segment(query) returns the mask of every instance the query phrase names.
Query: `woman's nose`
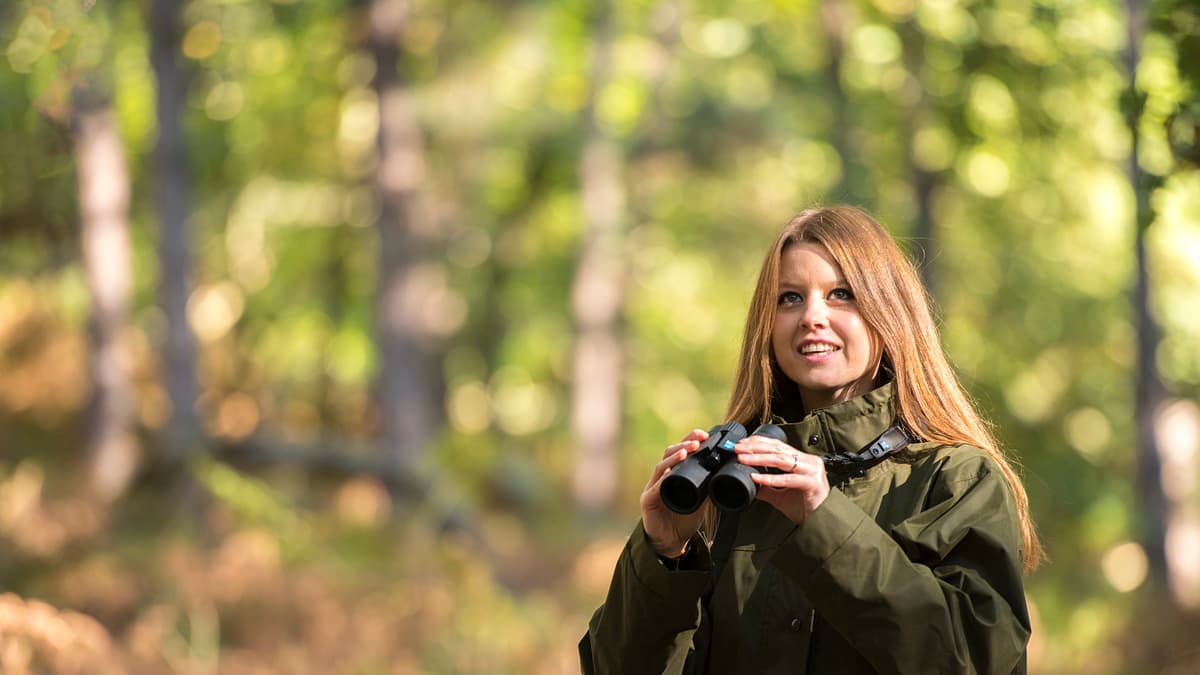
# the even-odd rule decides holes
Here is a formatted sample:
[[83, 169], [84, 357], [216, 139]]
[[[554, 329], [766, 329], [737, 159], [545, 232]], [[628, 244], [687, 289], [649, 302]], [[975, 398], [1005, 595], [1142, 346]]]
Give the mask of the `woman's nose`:
[[811, 327], [825, 327], [828, 323], [828, 314], [826, 304], [820, 299], [813, 299], [805, 304], [804, 310], [801, 318], [804, 325]]

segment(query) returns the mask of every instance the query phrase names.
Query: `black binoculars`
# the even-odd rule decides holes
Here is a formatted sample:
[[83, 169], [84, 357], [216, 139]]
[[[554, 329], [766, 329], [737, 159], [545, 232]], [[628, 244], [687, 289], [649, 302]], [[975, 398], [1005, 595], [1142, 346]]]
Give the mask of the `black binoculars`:
[[[710, 496], [718, 508], [727, 512], [739, 511], [749, 506], [756, 496], [757, 486], [750, 476], [767, 470], [737, 462], [733, 448], [736, 443], [747, 436], [746, 430], [739, 422], [728, 422], [712, 428], [700, 448], [682, 463], [674, 467], [663, 481], [660, 492], [664, 504], [672, 511], [682, 514], [694, 513], [703, 502], [706, 496]], [[786, 442], [786, 435], [777, 425], [763, 424], [750, 435], [761, 435]]]

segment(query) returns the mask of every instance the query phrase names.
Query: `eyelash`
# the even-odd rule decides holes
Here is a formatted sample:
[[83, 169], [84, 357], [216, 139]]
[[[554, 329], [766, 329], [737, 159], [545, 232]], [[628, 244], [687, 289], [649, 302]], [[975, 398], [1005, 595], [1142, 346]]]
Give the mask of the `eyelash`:
[[[846, 288], [834, 288], [830, 293], [831, 297], [841, 294], [841, 297], [834, 297], [835, 300], [844, 301], [853, 301], [855, 298], [853, 292]], [[797, 302], [800, 295], [793, 291], [785, 291], [779, 295], [777, 302], [778, 305], [791, 304]], [[793, 299], [789, 299], [790, 295]]]

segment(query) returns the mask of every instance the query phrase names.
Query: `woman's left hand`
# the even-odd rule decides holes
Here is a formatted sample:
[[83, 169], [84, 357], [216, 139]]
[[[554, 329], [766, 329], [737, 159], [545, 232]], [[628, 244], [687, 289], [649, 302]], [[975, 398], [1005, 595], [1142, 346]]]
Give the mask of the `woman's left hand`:
[[757, 498], [767, 502], [797, 524], [801, 524], [828, 496], [830, 488], [823, 461], [819, 456], [802, 452], [784, 442], [759, 435], [751, 435], [736, 443], [735, 450], [741, 463], [762, 468], [776, 468], [783, 473], [756, 473], [751, 477], [759, 487]]

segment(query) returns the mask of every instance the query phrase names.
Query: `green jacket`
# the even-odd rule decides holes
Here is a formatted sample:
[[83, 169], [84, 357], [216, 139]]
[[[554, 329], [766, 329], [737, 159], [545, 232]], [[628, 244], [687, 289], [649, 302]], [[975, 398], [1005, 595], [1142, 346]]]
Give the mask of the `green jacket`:
[[[729, 557], [714, 580], [710, 551], [698, 537], [678, 571], [671, 571], [654, 553], [639, 522], [618, 561], [606, 600], [594, 614], [580, 648], [583, 673], [775, 674], [792, 673], [1023, 673], [1030, 626], [1022, 585], [1022, 543], [1013, 495], [997, 464], [981, 448], [921, 443], [852, 477], [830, 477], [834, 490], [800, 527], [760, 500], [738, 516]], [[893, 386], [889, 384], [856, 399], [811, 412], [801, 423], [782, 425], [793, 447], [818, 454], [859, 451], [885, 430], [894, 420]], [[723, 528], [717, 538], [727, 537], [731, 528]]]

